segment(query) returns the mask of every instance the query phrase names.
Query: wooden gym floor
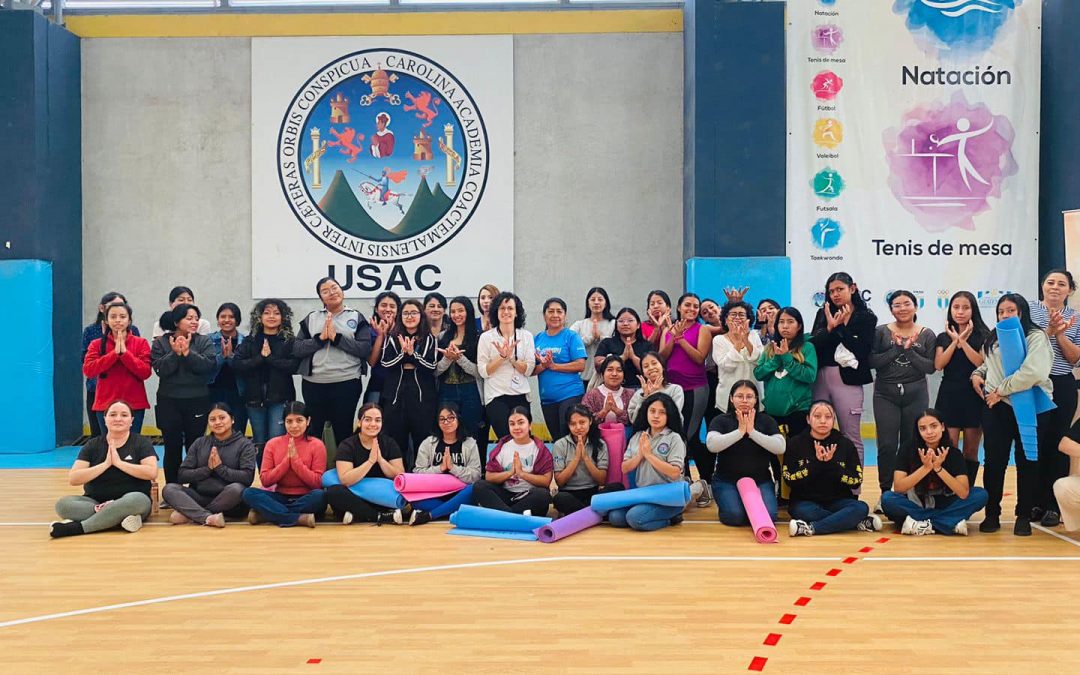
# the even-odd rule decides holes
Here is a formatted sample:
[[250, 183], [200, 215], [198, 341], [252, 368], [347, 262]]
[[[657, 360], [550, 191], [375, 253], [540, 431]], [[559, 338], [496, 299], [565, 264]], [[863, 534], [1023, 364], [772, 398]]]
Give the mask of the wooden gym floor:
[[[161, 513], [137, 535], [113, 532], [53, 541], [46, 535], [56, 497], [74, 493], [61, 470], [0, 470], [0, 673], [144, 672], [377, 673], [463, 672], [828, 673], [1008, 673], [1071, 670], [1080, 660], [1074, 634], [1080, 618], [1080, 542], [1061, 532], [1037, 529], [1031, 538], [1012, 537], [1010, 526], [993, 535], [904, 537], [887, 530], [789, 540], [783, 525], [779, 545], [756, 545], [748, 531], [719, 525], [714, 508], [690, 511], [684, 525], [649, 534], [597, 527], [553, 545], [447, 536], [445, 523], [416, 527], [320, 524], [315, 530], [232, 523], [223, 531], [193, 526], [169, 526]], [[872, 467], [866, 484], [877, 486]], [[876, 486], [863, 499], [876, 501]]]

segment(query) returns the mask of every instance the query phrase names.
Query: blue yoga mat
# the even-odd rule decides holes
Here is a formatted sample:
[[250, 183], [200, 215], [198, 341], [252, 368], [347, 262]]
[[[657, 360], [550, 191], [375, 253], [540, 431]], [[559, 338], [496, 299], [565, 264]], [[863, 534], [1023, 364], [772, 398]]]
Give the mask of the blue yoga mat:
[[[348, 489], [362, 499], [383, 507], [396, 509], [404, 507], [406, 501], [404, 497], [394, 489], [393, 481], [383, 478], [363, 478]], [[337, 470], [333, 469], [323, 473], [322, 484], [324, 488], [341, 484]]]
[[463, 505], [450, 516], [450, 523], [456, 527], [448, 532], [460, 536], [473, 536], [530, 541], [536, 541], [537, 537], [534, 530], [550, 523], [552, 519], [547, 517], [527, 516], [470, 505]]
[[690, 488], [688, 483], [681, 479], [671, 483], [594, 495], [591, 501], [591, 508], [598, 513], [604, 515], [613, 510], [630, 507], [641, 504], [650, 504], [668, 506], [686, 506], [690, 500]]
[[[1009, 397], [1018, 426], [1026, 458], [1031, 461], [1036, 461], [1038, 457], [1037, 415], [1057, 408], [1051, 399], [1039, 386], [1026, 390], [1013, 392]], [[1027, 354], [1026, 338], [1018, 317], [1010, 317], [997, 324], [997, 332], [1002, 361], [1003, 370], [1006, 376], [1011, 376], [1019, 370]]]

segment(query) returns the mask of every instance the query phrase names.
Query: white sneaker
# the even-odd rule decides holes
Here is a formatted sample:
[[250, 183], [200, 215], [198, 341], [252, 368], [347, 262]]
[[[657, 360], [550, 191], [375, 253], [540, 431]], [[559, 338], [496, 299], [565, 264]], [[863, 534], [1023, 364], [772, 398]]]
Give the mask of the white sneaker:
[[856, 529], [859, 531], [870, 532], [876, 532], [881, 530], [883, 526], [881, 518], [875, 514], [865, 518], [858, 524]]
[[691, 483], [691, 497], [698, 508], [706, 508], [713, 502], [713, 496], [710, 487], [706, 481], [700, 479]]
[[907, 515], [901, 529], [901, 533], [907, 535], [922, 536], [934, 534], [933, 526], [929, 520], [922, 520], [916, 521]]
[[968, 529], [966, 521], [960, 521], [954, 529], [954, 533], [958, 535], [964, 536], [968, 536]]
[[527, 516], [532, 516], [532, 511], [530, 510], [525, 510], [522, 514], [522, 515]]
[[347, 511], [343, 514], [342, 525], [349, 525], [354, 521], [354, 517], [353, 512]]
[[802, 536], [814, 536], [814, 529], [812, 525], [802, 520], [792, 519], [789, 523], [789, 533], [791, 537]]
[[881, 502], [880, 498], [874, 507], [873, 512], [875, 514], [884, 514]]
[[120, 524], [122, 528], [128, 532], [134, 533], [141, 529], [143, 522], [141, 515], [130, 515], [123, 519]]

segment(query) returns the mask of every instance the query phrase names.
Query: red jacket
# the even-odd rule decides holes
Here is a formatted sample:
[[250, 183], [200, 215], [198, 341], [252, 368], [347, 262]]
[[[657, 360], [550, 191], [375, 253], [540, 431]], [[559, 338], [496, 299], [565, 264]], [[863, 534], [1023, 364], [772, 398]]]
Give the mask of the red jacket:
[[264, 488], [273, 489], [279, 493], [293, 496], [306, 494], [311, 491], [322, 487], [322, 476], [325, 471], [327, 454], [326, 449], [321, 440], [309, 436], [296, 439], [297, 457], [290, 459], [288, 453], [289, 434], [284, 434], [268, 441], [264, 449], [264, 455], [260, 472], [260, 480]]
[[115, 350], [115, 340], [111, 334], [103, 339], [107, 340], [105, 353], [101, 354], [101, 337], [91, 342], [84, 357], [83, 372], [86, 377], [97, 377], [98, 381], [93, 406], [93, 411], [104, 411], [111, 402], [121, 399], [129, 403], [134, 410], [144, 410], [150, 407], [147, 399], [144, 382], [151, 375], [150, 352], [149, 343], [144, 338], [128, 334], [126, 341], [126, 350], [124, 354], [118, 355]]

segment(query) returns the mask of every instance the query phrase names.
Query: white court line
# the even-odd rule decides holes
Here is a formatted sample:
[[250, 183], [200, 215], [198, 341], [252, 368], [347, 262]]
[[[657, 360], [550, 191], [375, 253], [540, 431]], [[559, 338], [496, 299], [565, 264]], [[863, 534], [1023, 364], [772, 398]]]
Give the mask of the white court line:
[[727, 556], [613, 556], [562, 556], [452, 564], [352, 574], [229, 588], [148, 599], [56, 613], [0, 622], [0, 629], [14, 626], [98, 613], [114, 610], [186, 600], [264, 590], [370, 578], [462, 569], [554, 562], [581, 561], [701, 561], [724, 562], [742, 561], [765, 562], [838, 562], [842, 559], [838, 557]]
[[1080, 548], [1080, 542], [1066, 535], [1061, 534], [1038, 524], [1033, 523], [1032, 526], [1035, 529], [1050, 535]]

